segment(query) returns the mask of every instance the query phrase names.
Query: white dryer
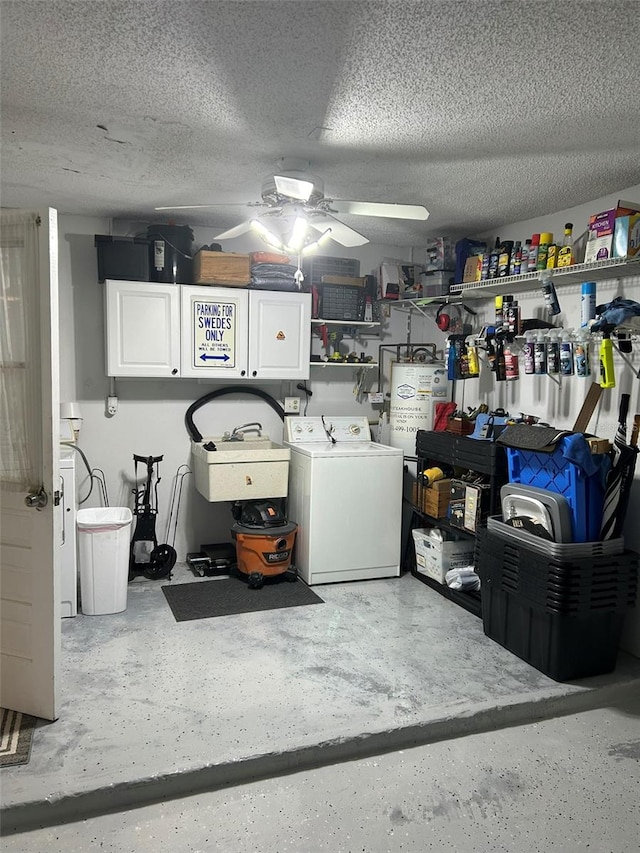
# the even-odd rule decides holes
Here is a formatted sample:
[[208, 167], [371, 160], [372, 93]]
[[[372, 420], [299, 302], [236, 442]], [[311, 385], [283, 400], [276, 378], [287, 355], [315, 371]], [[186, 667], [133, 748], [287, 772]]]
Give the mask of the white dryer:
[[291, 448], [287, 517], [298, 524], [295, 553], [295, 564], [302, 579], [310, 585], [346, 581], [393, 577], [400, 575], [403, 450], [373, 442], [367, 417], [324, 417], [289, 417], [285, 419], [285, 443]]

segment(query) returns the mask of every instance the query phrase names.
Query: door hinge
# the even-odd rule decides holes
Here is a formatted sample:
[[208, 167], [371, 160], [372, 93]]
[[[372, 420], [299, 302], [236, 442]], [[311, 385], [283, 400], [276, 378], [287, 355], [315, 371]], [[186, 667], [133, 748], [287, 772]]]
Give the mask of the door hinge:
[[61, 491], [56, 490], [53, 494], [53, 498], [54, 506], [59, 506], [61, 502]]

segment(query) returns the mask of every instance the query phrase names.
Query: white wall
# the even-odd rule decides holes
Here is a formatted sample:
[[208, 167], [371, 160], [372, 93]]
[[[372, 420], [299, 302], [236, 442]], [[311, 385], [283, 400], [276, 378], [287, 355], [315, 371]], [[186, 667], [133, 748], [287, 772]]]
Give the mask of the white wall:
[[[177, 466], [189, 463], [189, 441], [184, 425], [184, 412], [193, 401], [218, 385], [182, 379], [167, 381], [118, 379], [119, 410], [115, 418], [106, 416], [105, 403], [109, 385], [105, 374], [102, 287], [98, 282], [93, 234], [144, 232], [146, 225], [60, 216], [61, 400], [78, 400], [85, 416], [79, 443], [91, 465], [105, 470], [111, 505], [132, 505], [133, 455], [165, 455], [159, 494], [158, 538], [164, 542], [172, 486]], [[486, 401], [492, 409], [500, 405], [512, 412], [533, 412], [558, 427], [571, 427], [591, 381], [565, 376], [558, 382], [547, 376], [524, 376], [522, 364], [519, 382], [497, 384], [485, 369], [479, 379], [456, 383], [456, 402], [464, 408]], [[231, 520], [228, 504], [208, 504], [185, 479], [175, 546], [180, 559], [207, 542], [227, 541]], [[375, 422], [380, 408], [358, 403], [353, 396], [353, 373], [345, 368], [313, 368], [309, 385], [312, 391], [307, 414], [364, 414]], [[214, 401], [196, 413], [195, 420], [203, 434], [218, 434], [241, 423], [257, 419], [274, 440], [280, 440], [283, 426], [271, 408], [252, 397]], [[499, 229], [501, 239], [526, 239], [533, 233], [548, 229], [559, 235], [565, 222], [573, 221], [575, 235], [584, 230], [589, 214], [605, 210], [619, 199], [640, 200], [640, 185], [584, 205]], [[589, 428], [592, 433], [611, 438], [615, 434], [619, 396], [624, 390], [632, 394], [630, 413], [640, 411], [639, 383], [632, 370], [616, 356], [617, 388], [606, 391]], [[385, 317], [381, 343], [406, 343], [408, 320], [411, 315], [411, 341], [433, 341], [443, 348], [445, 339], [433, 322], [414, 309], [410, 314], [396, 307]], [[361, 275], [373, 271], [384, 256], [412, 260], [410, 250], [368, 245], [354, 252], [338, 248], [325, 254], [361, 258]], [[568, 285], [557, 288], [563, 312], [556, 320], [557, 325], [579, 326], [580, 285]], [[640, 301], [640, 277], [598, 283], [598, 302], [606, 302], [619, 294]], [[624, 647], [640, 657], [640, 610], [635, 610], [626, 621]], [[522, 305], [522, 317], [544, 316], [541, 292], [513, 293]], [[493, 298], [472, 301], [478, 313], [476, 329], [494, 320]], [[284, 396], [296, 392], [288, 382], [260, 386], [282, 402]], [[248, 251], [262, 248], [245, 238], [225, 243], [225, 251]], [[640, 551], [640, 528], [630, 522], [626, 534], [628, 546]], [[640, 490], [636, 481], [629, 510], [629, 519], [639, 518]], [[215, 235], [195, 228], [196, 245], [212, 242]], [[79, 459], [81, 497], [88, 484]], [[640, 359], [637, 345], [631, 358], [635, 370], [640, 369]], [[99, 496], [95, 490], [84, 506], [100, 505]], [[597, 381], [597, 357], [591, 353], [592, 379]], [[372, 355], [377, 352], [378, 341], [370, 339], [367, 346]]]
[[[457, 383], [456, 399], [461, 404], [463, 393], [465, 405], [486, 402], [492, 409], [500, 405], [513, 413], [523, 411], [541, 416], [553, 426], [571, 429], [592, 380], [598, 382], [597, 342], [591, 352], [592, 376], [588, 379], [574, 377], [527, 376], [523, 374], [523, 364], [520, 360], [520, 381], [495, 383], [491, 374], [485, 370], [479, 379]], [[575, 236], [586, 230], [589, 215], [613, 208], [619, 199], [640, 203], [640, 184], [595, 200], [587, 204], [554, 213], [548, 216], [509, 225], [499, 229], [497, 234], [482, 235], [493, 245], [496, 235], [505, 240], [524, 240], [541, 231], [551, 231], [557, 239], [562, 236], [564, 223], [573, 222]], [[599, 406], [588, 428], [591, 433], [611, 439], [615, 436], [620, 395], [625, 392], [631, 394], [629, 428], [634, 414], [640, 411], [640, 382], [636, 375], [640, 368], [640, 340], [635, 341], [630, 359], [632, 368], [614, 351], [616, 388], [604, 390]], [[562, 314], [552, 320], [556, 326], [575, 327], [580, 326], [580, 284], [562, 285], [555, 281]], [[618, 295], [640, 301], [640, 276], [597, 282], [597, 305], [609, 302]], [[640, 515], [640, 468], [639, 464], [628, 510], [625, 538], [627, 547], [640, 552], [640, 526], [636, 523]], [[522, 317], [547, 318], [541, 293], [537, 288], [525, 293], [513, 291], [522, 308]], [[625, 623], [623, 647], [640, 657], [640, 608], [630, 611]], [[492, 322], [494, 315], [494, 299], [477, 300], [482, 322]]]
[[[118, 410], [116, 416], [108, 417], [105, 404], [110, 384], [105, 372], [103, 286], [98, 281], [94, 234], [131, 234], [146, 231], [146, 224], [117, 222], [96, 218], [60, 216], [60, 273], [61, 401], [78, 401], [84, 414], [79, 444], [91, 467], [104, 470], [111, 506], [131, 506], [134, 471], [133, 455], [162, 455], [157, 532], [160, 542], [173, 541], [173, 534], [166, 538], [166, 526], [174, 478], [179, 466], [189, 463], [189, 438], [184, 425], [184, 414], [192, 402], [222, 384], [183, 379], [167, 380], [117, 379]], [[199, 550], [201, 544], [228, 540], [232, 521], [229, 504], [210, 504], [197, 493], [188, 476], [184, 481], [175, 545], [181, 561], [189, 551]], [[193, 419], [203, 435], [218, 435], [240, 424], [257, 420], [276, 442], [282, 439], [282, 422], [267, 404], [251, 396], [213, 400], [197, 412]], [[354, 369], [333, 367], [313, 369], [307, 385], [312, 392], [307, 414], [362, 414], [376, 422], [379, 413], [367, 402], [358, 402], [353, 394]], [[407, 251], [393, 247], [367, 245], [355, 252], [336, 248], [325, 253], [343, 257], [359, 257], [362, 275], [375, 270], [383, 257], [405, 258]], [[282, 402], [285, 395], [305, 396], [290, 382], [273, 382], [258, 386]], [[258, 250], [262, 245], [247, 238], [226, 243], [225, 251]], [[83, 461], [78, 454], [79, 495], [85, 497], [89, 484]], [[357, 343], [357, 351], [366, 350], [377, 358], [379, 339], [369, 337]], [[395, 340], [395, 316], [385, 321], [382, 341]], [[213, 234], [195, 227], [195, 246], [213, 241]], [[97, 485], [83, 507], [100, 506], [101, 498]], [[401, 339], [405, 339], [404, 323], [400, 317]]]

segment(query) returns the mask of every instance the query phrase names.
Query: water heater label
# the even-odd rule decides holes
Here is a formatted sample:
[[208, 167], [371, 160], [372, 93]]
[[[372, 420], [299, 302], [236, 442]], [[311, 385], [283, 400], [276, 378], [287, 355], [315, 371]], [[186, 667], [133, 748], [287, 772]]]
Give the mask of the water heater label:
[[397, 394], [399, 398], [406, 399], [410, 399], [416, 396], [416, 389], [412, 386], [407, 384], [403, 384], [398, 386], [397, 390]]
[[232, 368], [236, 366], [236, 329], [237, 319], [236, 312], [237, 306], [234, 302], [206, 301], [192, 301], [193, 337], [192, 367], [203, 368], [209, 369], [213, 367]]

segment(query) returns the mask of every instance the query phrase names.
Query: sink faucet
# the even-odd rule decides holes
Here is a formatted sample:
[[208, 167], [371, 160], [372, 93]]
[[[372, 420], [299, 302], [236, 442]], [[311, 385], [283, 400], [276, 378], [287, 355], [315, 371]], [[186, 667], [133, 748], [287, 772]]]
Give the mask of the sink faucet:
[[251, 422], [234, 428], [231, 434], [226, 431], [223, 437], [225, 441], [243, 441], [245, 432], [257, 432], [259, 437], [261, 436], [262, 426], [259, 422]]

